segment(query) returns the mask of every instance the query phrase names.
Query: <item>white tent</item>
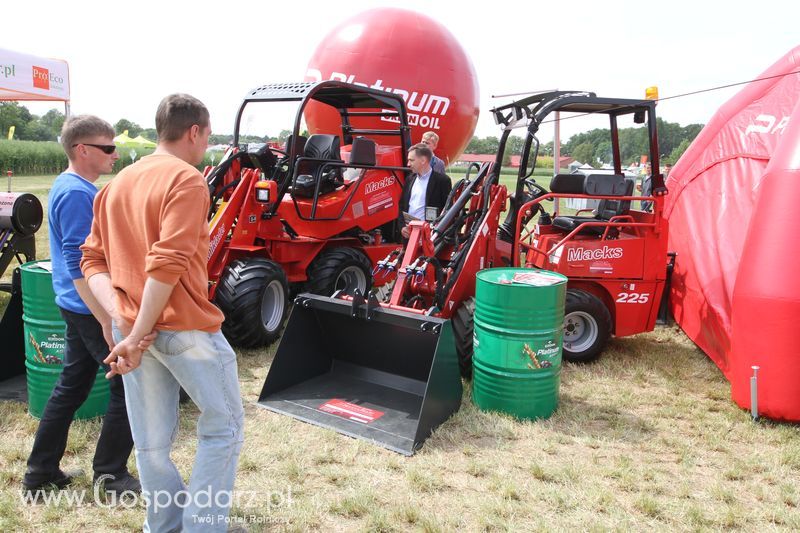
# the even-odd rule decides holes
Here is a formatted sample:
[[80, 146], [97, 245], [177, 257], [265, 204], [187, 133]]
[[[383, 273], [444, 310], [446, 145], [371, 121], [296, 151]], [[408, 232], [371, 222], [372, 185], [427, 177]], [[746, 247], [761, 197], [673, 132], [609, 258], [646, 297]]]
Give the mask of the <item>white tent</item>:
[[68, 64], [64, 60], [42, 58], [0, 48], [0, 101], [12, 100], [21, 101], [64, 101], [66, 114], [69, 115], [70, 89]]

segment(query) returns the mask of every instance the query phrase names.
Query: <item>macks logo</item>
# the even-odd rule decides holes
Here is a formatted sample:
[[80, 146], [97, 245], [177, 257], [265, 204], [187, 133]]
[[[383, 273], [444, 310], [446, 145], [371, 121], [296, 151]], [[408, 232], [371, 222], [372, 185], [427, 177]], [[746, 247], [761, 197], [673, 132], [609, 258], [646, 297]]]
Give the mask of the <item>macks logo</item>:
[[619, 247], [613, 248], [606, 246], [602, 248], [594, 249], [585, 249], [581, 247], [569, 249], [568, 252], [568, 262], [604, 259], [620, 259], [623, 255], [623, 248]]
[[387, 176], [382, 179], [378, 181], [366, 184], [365, 189], [365, 194], [370, 194], [382, 189], [389, 187], [395, 182], [395, 178], [391, 176]]

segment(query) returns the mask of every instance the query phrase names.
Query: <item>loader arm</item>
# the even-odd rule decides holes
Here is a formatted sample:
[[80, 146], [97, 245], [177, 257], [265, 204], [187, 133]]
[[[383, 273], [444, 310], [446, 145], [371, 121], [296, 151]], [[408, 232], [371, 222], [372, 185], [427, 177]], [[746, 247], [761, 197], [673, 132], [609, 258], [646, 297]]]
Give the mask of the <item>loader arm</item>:
[[231, 231], [242, 214], [241, 212], [248, 194], [252, 189], [254, 183], [258, 178], [258, 172], [254, 169], [245, 169], [242, 173], [239, 181], [227, 201], [221, 201], [209, 224], [210, 243], [208, 255], [208, 269], [210, 280], [215, 283], [216, 279], [211, 279], [211, 274], [220, 270], [216, 266], [220, 259], [225, 260], [222, 253], [225, 248], [224, 243]]

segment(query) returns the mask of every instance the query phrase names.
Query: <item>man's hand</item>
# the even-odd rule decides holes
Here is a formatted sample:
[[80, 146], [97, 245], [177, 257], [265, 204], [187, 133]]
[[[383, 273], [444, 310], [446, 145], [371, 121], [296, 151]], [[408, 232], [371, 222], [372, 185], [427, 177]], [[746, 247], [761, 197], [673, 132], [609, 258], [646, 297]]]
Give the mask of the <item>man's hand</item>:
[[408, 226], [404, 226], [401, 230], [401, 234], [404, 238], [408, 239], [410, 234], [410, 229]]
[[109, 379], [116, 375], [122, 375], [130, 372], [134, 370], [140, 365], [143, 351], [139, 346], [140, 342], [130, 336], [126, 337], [116, 345], [104, 362], [110, 366], [111, 370], [106, 374], [106, 378]]
[[101, 323], [102, 331], [105, 340], [108, 345], [110, 351], [113, 350], [116, 344], [113, 338], [112, 329], [112, 325], [111, 321], [105, 321]]
[[[131, 334], [132, 329], [132, 325], [128, 322], [117, 315], [113, 320], [114, 323], [120, 331], [125, 339], [127, 337]], [[158, 334], [157, 330], [152, 330], [149, 334], [145, 335], [138, 343], [138, 347], [143, 351], [147, 350], [152, 344]], [[111, 344], [109, 346], [113, 351], [113, 345]]]

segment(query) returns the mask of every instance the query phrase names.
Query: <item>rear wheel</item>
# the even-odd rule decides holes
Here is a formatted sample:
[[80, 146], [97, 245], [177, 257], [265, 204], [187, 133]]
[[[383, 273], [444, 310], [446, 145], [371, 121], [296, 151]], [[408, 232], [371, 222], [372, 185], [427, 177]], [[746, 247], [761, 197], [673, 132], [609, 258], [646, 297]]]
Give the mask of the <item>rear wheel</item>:
[[321, 253], [308, 268], [308, 283], [305, 290], [313, 293], [328, 296], [339, 290], [343, 290], [345, 294], [352, 295], [357, 288], [363, 296], [371, 286], [371, 264], [369, 258], [359, 250], [344, 247], [327, 250]]
[[267, 346], [279, 338], [285, 320], [288, 306], [288, 282], [283, 269], [276, 262], [263, 258], [238, 259], [226, 267], [216, 292], [215, 301], [225, 315], [225, 320], [222, 325], [222, 332], [231, 344], [241, 347]]
[[472, 368], [474, 325], [475, 299], [471, 297], [464, 301], [453, 316], [452, 320], [453, 330], [461, 375], [466, 379], [470, 379], [472, 375]]
[[567, 291], [565, 307], [563, 346], [563, 358], [569, 362], [582, 363], [593, 361], [600, 356], [611, 333], [612, 326], [610, 313], [603, 302], [595, 296], [583, 290], [571, 289]]

